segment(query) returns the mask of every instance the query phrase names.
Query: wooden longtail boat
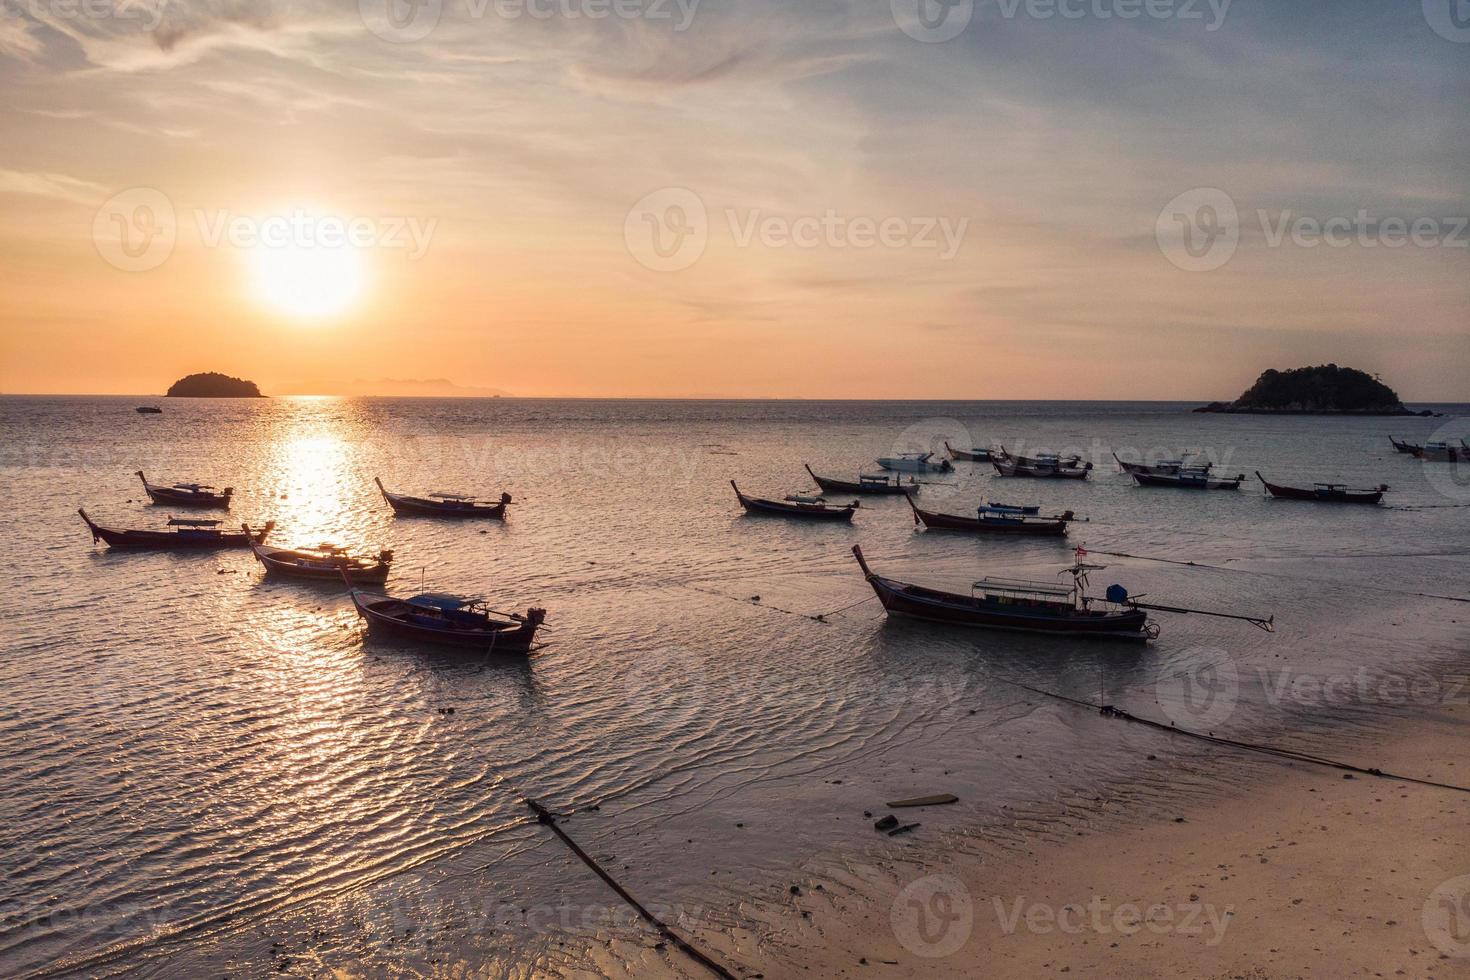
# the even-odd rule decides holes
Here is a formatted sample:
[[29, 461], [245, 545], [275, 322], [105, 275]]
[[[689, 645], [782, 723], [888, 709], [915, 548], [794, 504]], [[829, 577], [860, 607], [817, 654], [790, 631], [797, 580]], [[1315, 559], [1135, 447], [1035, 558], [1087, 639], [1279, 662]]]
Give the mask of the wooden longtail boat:
[[956, 450], [946, 440], [944, 446], [952, 459], [962, 461], [975, 461], [982, 462], [991, 461], [991, 450], [977, 447], [967, 450]]
[[139, 414], [162, 414], [162, 409], [155, 406], [140, 406], [135, 408], [135, 412]]
[[324, 543], [316, 546], [293, 549], [268, 547], [256, 542], [251, 528], [247, 524], [242, 526], [253, 554], [266, 570], [266, 574], [319, 581], [339, 581], [345, 576], [352, 582], [383, 582], [387, 577], [393, 557], [392, 550], [381, 550], [375, 559], [351, 555], [338, 546]]
[[875, 462], [884, 469], [899, 472], [929, 473], [934, 472], [950, 472], [954, 469], [952, 463], [947, 459], [934, 460], [934, 452], [911, 452], [909, 453], [900, 453], [895, 456], [878, 458]]
[[1391, 436], [1389, 436], [1392, 446], [1399, 453], [1417, 456], [1423, 453], [1424, 446], [1400, 441]]
[[1141, 609], [1131, 608], [1093, 610], [1081, 594], [1080, 581], [1075, 579], [1071, 587], [1048, 583], [992, 578], [976, 581], [970, 594], [953, 593], [906, 583], [876, 575], [869, 567], [859, 545], [851, 549], [864, 575], [888, 615], [907, 617], [960, 626], [1081, 637], [1108, 638], [1146, 641], [1159, 633]]
[[1211, 477], [1207, 470], [1185, 468], [1172, 475], [1141, 472], [1131, 473], [1132, 478], [1141, 486], [1209, 490], [1237, 490], [1245, 477], [1243, 473], [1233, 477]]
[[545, 609], [530, 608], [525, 615], [500, 613], [487, 607], [483, 600], [428, 592], [405, 599], [352, 588], [350, 593], [356, 611], [369, 625], [411, 640], [460, 648], [484, 654], [526, 655], [530, 653], [537, 632], [546, 617]]
[[1139, 472], [1158, 475], [1174, 475], [1185, 469], [1208, 471], [1213, 468], [1213, 463], [1209, 461], [1197, 463], [1191, 462], [1186, 458], [1175, 460], [1162, 460], [1154, 464], [1138, 463], [1132, 463], [1123, 460], [1113, 453], [1115, 460], [1123, 472], [1131, 475]]
[[1243, 620], [1267, 632], [1274, 632], [1274, 617], [1265, 618], [1141, 602], [1120, 585], [1109, 586], [1103, 601], [1087, 595], [1088, 572], [1106, 567], [1085, 563], [1086, 550], [1078, 547], [1074, 564], [1064, 571], [1072, 576], [1072, 585], [988, 577], [974, 583], [968, 595], [928, 588], [878, 576], [868, 567], [860, 545], [851, 549], [864, 575], [888, 614], [959, 626], [1081, 637], [1126, 639], [1146, 642], [1159, 636], [1159, 626], [1147, 618], [1146, 610]]
[[1016, 477], [1086, 480], [1093, 466], [1091, 462], [1084, 463], [1076, 456], [1061, 458], [1052, 454], [1045, 454], [1034, 458], [1012, 455], [1001, 446], [992, 456], [991, 461], [999, 476]]
[[1362, 504], [1378, 504], [1384, 493], [1390, 488], [1386, 485], [1381, 485], [1375, 488], [1348, 488], [1341, 484], [1325, 483], [1317, 483], [1310, 489], [1292, 487], [1274, 484], [1266, 480], [1257, 470], [1256, 475], [1273, 498], [1319, 502]]
[[187, 483], [179, 483], [169, 486], [151, 484], [146, 478], [142, 470], [135, 472], [142, 482], [146, 492], [153, 503], [180, 506], [229, 509], [233, 488], [227, 487], [222, 490], [206, 485]]
[[837, 520], [850, 521], [859, 504], [855, 501], [841, 506], [824, 503], [813, 503], [794, 501], [780, 501], [746, 496], [739, 489], [734, 480], [730, 480], [731, 484], [737, 495], [738, 500], [748, 513], [774, 515], [821, 520]]
[[1013, 509], [1002, 509], [984, 506], [978, 508], [978, 517], [937, 513], [923, 510], [909, 497], [915, 523], [930, 529], [988, 533], [1048, 536], [1065, 536], [1069, 522], [1076, 518], [1070, 510], [1054, 517], [1043, 518], [1017, 512]]
[[820, 476], [814, 473], [808, 464], [804, 466], [811, 477], [823, 491], [837, 493], [871, 495], [897, 495], [909, 493], [918, 493], [920, 485], [911, 479], [908, 484], [904, 484], [901, 477], [884, 474], [859, 474], [857, 482], [840, 480]]
[[78, 509], [79, 513], [91, 532], [94, 542], [101, 540], [112, 548], [159, 549], [215, 549], [247, 546], [252, 539], [262, 543], [274, 527], [274, 521], [267, 522], [260, 531], [251, 536], [243, 531], [226, 531], [219, 528], [220, 520], [170, 518], [168, 524], [177, 530], [165, 531], [141, 529], [120, 529], [97, 524], [89, 517], [84, 509]]
[[382, 495], [397, 515], [446, 517], [503, 519], [506, 506], [513, 502], [511, 496], [503, 491], [498, 502], [483, 501], [471, 496], [452, 493], [433, 493], [420, 497], [387, 491], [379, 478], [375, 477], [375, 481]]

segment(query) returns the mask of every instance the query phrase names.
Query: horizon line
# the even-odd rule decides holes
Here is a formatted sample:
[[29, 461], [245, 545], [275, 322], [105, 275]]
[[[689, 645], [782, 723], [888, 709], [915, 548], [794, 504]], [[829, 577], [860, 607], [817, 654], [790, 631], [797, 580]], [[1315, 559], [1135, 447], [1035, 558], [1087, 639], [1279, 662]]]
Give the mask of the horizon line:
[[[213, 401], [306, 398], [375, 398], [407, 400], [640, 401], [772, 402], [958, 402], [992, 403], [1015, 402], [1119, 404], [1124, 403], [1177, 404], [1210, 403], [1228, 399], [1186, 398], [1049, 398], [1027, 397], [995, 398], [955, 397], [885, 397], [881, 398], [788, 396], [659, 395], [438, 395], [291, 393], [287, 394], [231, 397], [189, 396], [170, 396], [161, 394], [74, 392], [0, 392], [0, 397], [61, 397]], [[1403, 405], [1470, 405], [1470, 397], [1463, 400], [1445, 398], [1403, 399]]]

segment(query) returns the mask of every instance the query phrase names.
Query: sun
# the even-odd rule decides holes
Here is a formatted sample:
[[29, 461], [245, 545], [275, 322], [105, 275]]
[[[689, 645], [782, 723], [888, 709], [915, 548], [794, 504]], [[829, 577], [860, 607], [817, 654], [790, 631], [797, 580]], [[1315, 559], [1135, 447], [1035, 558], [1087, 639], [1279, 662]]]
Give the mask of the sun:
[[341, 315], [351, 308], [361, 295], [364, 283], [363, 260], [359, 249], [348, 245], [331, 246], [298, 243], [276, 246], [256, 245], [250, 257], [253, 289], [257, 298], [267, 306], [290, 316], [303, 319], [323, 319]]

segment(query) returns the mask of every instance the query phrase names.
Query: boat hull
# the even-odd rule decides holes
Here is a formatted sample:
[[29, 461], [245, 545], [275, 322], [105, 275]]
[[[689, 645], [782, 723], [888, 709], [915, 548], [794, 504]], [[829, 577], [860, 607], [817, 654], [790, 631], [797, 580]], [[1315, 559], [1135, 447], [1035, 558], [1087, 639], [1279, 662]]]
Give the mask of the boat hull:
[[1273, 498], [1310, 502], [1374, 505], [1379, 503], [1386, 488], [1372, 490], [1359, 490], [1316, 488], [1309, 489], [1277, 485], [1267, 481], [1257, 473], [1258, 477]]
[[976, 449], [966, 450], [956, 450], [946, 442], [945, 447], [952, 460], [961, 461], [986, 462], [991, 461], [991, 453], [987, 450]]
[[159, 550], [215, 550], [245, 547], [253, 540], [263, 542], [273, 528], [273, 523], [269, 523], [253, 536], [241, 531], [216, 531], [184, 530], [168, 532], [136, 529], [122, 529], [103, 526], [91, 521], [84, 510], [78, 510], [92, 534], [94, 542], [101, 541], [114, 549]]
[[364, 567], [348, 568], [345, 562], [331, 565], [318, 563], [305, 564], [292, 557], [285, 557], [293, 554], [285, 549], [267, 550], [252, 542], [250, 548], [269, 576], [338, 584], [342, 583], [344, 576], [352, 583], [380, 584], [385, 581], [390, 570], [390, 563], [380, 560]]
[[778, 516], [809, 520], [832, 521], [851, 521], [856, 505], [850, 505], [839, 507], [822, 504], [792, 503], [749, 497], [740, 492], [737, 485], [730, 481], [740, 503], [747, 513], [766, 516]]
[[1045, 479], [1062, 479], [1087, 480], [1091, 469], [1079, 467], [1040, 467], [1024, 464], [1012, 459], [1006, 460], [992, 459], [992, 464], [1000, 476]]
[[413, 611], [404, 601], [383, 595], [363, 593], [353, 589], [352, 600], [358, 614], [371, 628], [406, 640], [480, 654], [529, 655], [541, 620], [529, 618], [526, 622], [499, 630], [463, 630], [442, 628], [416, 623], [407, 618]]
[[988, 518], [972, 518], [964, 516], [931, 512], [920, 509], [910, 501], [916, 522], [931, 530], [955, 531], [968, 533], [1058, 537], [1067, 535], [1068, 518], [1062, 517], [1047, 519], [1019, 514], [1013, 515], [999, 515]]
[[819, 488], [826, 492], [861, 495], [891, 495], [896, 496], [918, 491], [919, 484], [904, 485], [897, 483], [880, 484], [838, 480], [817, 475], [807, 466], [807, 471]]
[[146, 493], [154, 504], [182, 507], [220, 509], [229, 509], [233, 491], [230, 487], [218, 493], [206, 491], [196, 491], [150, 484], [141, 471], [136, 474], [142, 481]]
[[1080, 610], [1069, 617], [1027, 610], [1019, 606], [1009, 609], [965, 595], [923, 588], [885, 578], [869, 571], [863, 563], [864, 573], [885, 611], [890, 615], [960, 627], [1083, 638], [1117, 639], [1141, 642], [1149, 639], [1146, 614], [1138, 609], [1098, 612]]
[[375, 478], [381, 494], [397, 516], [418, 516], [463, 519], [503, 519], [510, 499], [509, 494], [503, 494], [499, 502], [492, 504], [424, 498], [390, 492]]
[[1244, 479], [1244, 475], [1234, 478], [1185, 479], [1178, 476], [1141, 472], [1131, 472], [1131, 476], [1140, 486], [1173, 488], [1195, 490], [1237, 490]]

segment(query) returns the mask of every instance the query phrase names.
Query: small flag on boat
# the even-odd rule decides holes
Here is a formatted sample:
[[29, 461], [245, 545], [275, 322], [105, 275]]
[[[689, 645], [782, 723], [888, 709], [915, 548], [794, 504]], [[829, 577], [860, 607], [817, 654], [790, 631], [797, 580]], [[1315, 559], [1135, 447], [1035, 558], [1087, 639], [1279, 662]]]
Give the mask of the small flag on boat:
[[1087, 557], [1088, 553], [1083, 546], [1079, 545], [1075, 550], [1076, 558], [1080, 560]]

